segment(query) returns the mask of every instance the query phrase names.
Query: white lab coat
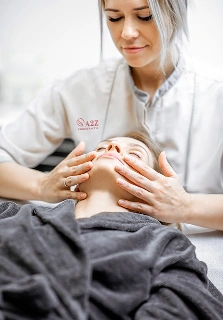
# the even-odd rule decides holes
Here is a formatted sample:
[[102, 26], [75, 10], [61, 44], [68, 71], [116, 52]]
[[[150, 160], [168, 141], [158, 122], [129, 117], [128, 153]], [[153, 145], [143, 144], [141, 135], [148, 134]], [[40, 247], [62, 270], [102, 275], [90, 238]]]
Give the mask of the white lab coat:
[[56, 149], [64, 138], [72, 138], [76, 144], [83, 139], [86, 143], [86, 151], [92, 150], [101, 140], [116, 136], [121, 136], [128, 132], [138, 130], [147, 131], [166, 153], [171, 164], [179, 176], [183, 185], [188, 192], [195, 193], [223, 193], [223, 78], [205, 70], [190, 62], [186, 62], [182, 59], [172, 74], [156, 93], [151, 103], [148, 105], [140, 99], [134, 90], [128, 67], [123, 59], [110, 59], [93, 68], [78, 71], [65, 79], [59, 81], [50, 88], [41, 93], [16, 121], [2, 127], [0, 135], [0, 162], [7, 161], [16, 161], [25, 166], [31, 167], [35, 166]]

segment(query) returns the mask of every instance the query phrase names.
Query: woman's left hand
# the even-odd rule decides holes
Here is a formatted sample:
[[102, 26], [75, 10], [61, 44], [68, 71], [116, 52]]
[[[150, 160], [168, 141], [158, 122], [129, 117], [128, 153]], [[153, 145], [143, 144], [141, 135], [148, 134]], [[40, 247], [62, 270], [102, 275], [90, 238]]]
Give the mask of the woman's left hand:
[[131, 202], [121, 198], [118, 202], [119, 205], [130, 210], [149, 215], [163, 222], [170, 223], [186, 222], [187, 213], [190, 209], [191, 197], [183, 188], [176, 173], [167, 161], [165, 152], [161, 152], [159, 159], [159, 164], [162, 171], [163, 175], [157, 172], [143, 162], [132, 157], [127, 156], [124, 159], [128, 165], [136, 171], [134, 171], [124, 166], [120, 167], [119, 165], [114, 169], [125, 178], [117, 178], [117, 184], [122, 188], [143, 201], [141, 202]]

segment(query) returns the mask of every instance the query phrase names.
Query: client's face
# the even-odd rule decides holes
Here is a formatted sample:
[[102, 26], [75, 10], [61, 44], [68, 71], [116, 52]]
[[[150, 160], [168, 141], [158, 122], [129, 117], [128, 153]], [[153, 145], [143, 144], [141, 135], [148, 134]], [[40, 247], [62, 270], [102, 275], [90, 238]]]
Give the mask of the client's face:
[[118, 137], [103, 141], [98, 145], [96, 149], [97, 155], [94, 161], [95, 163], [106, 159], [107, 166], [113, 166], [120, 163], [125, 166], [127, 166], [126, 162], [123, 161], [124, 156], [129, 155], [138, 159], [139, 159], [153, 167], [153, 157], [148, 147], [142, 142], [138, 140], [132, 138], [126, 137]]
[[93, 162], [93, 167], [89, 173], [90, 177], [87, 181], [79, 185], [80, 190], [88, 193], [89, 191], [97, 189], [103, 190], [110, 191], [124, 197], [124, 195], [126, 199], [133, 196], [122, 194], [127, 192], [123, 190], [116, 184], [117, 178], [121, 176], [115, 171], [115, 165], [121, 165], [129, 167], [124, 160], [124, 156], [129, 155], [146, 163], [153, 168], [153, 158], [152, 154], [147, 146], [142, 142], [138, 140], [132, 138], [126, 137], [117, 137], [107, 140], [103, 141], [99, 144], [95, 150], [97, 154]]

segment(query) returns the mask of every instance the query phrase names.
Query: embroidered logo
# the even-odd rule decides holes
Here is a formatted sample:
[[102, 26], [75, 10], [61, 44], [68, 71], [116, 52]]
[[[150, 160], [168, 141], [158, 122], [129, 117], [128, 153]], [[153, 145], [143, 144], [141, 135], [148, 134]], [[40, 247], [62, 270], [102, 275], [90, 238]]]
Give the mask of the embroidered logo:
[[99, 128], [99, 120], [88, 120], [86, 122], [83, 118], [78, 118], [76, 121], [77, 126], [78, 124], [78, 130], [94, 130]]

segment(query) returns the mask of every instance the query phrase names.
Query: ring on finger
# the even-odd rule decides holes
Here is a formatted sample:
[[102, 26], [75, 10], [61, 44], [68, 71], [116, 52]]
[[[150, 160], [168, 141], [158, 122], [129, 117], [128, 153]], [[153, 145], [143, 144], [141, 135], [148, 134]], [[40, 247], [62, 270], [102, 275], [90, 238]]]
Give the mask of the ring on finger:
[[66, 182], [67, 177], [68, 178], [67, 176], [64, 180], [64, 185], [66, 188], [69, 187]]

